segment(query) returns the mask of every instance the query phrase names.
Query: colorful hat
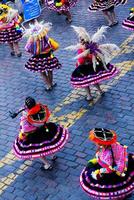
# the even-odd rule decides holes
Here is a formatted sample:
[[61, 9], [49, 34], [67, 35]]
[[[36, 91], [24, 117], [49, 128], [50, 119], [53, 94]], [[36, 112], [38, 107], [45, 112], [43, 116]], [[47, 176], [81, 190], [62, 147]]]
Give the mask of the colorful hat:
[[33, 126], [38, 126], [42, 125], [46, 122], [47, 122], [50, 116], [50, 113], [48, 107], [39, 103], [38, 102], [35, 106], [30, 109], [29, 110], [27, 115], [27, 119], [29, 123], [35, 125]]
[[26, 27], [25, 30], [24, 36], [33, 37], [34, 39], [38, 38], [42, 38], [43, 37], [48, 33], [52, 26], [52, 24], [48, 22], [49, 23], [44, 23], [43, 21], [39, 22], [36, 20], [35, 20], [34, 24], [29, 24], [29, 28], [27, 29]]
[[49, 41], [49, 39], [47, 35], [47, 34], [50, 29], [52, 25], [51, 23], [47, 23], [43, 24], [43, 22], [40, 22], [40, 23], [36, 20], [34, 24], [29, 24], [29, 29], [25, 29], [25, 31], [24, 36], [28, 36], [29, 38], [25, 47], [25, 50], [30, 53], [32, 53], [34, 55], [40, 54], [42, 52], [46, 50], [46, 49], [51, 47], [51, 45]]
[[110, 145], [116, 142], [117, 140], [117, 136], [115, 132], [116, 131], [110, 130], [109, 130], [101, 128], [96, 128], [92, 130], [89, 132], [89, 139], [95, 143], [99, 145]]
[[10, 7], [4, 4], [0, 4], [0, 20], [6, 17], [8, 13], [8, 11], [10, 8]]
[[130, 9], [130, 12], [134, 12], [134, 7]]

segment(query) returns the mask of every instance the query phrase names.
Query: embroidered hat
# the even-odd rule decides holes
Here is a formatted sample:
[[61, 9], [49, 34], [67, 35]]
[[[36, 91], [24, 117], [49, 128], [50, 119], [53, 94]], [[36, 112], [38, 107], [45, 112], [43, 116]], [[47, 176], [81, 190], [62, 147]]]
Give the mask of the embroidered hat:
[[116, 131], [100, 128], [96, 128], [92, 130], [89, 132], [89, 139], [95, 143], [97, 143], [99, 145], [110, 145], [116, 142], [117, 140], [117, 136], [115, 132]]
[[44, 125], [45, 122], [47, 122], [50, 116], [50, 112], [47, 106], [45, 105], [39, 104], [41, 103], [35, 103], [37, 104], [30, 109], [29, 110], [27, 114], [27, 119], [29, 123], [35, 125], [33, 126], [37, 126]]

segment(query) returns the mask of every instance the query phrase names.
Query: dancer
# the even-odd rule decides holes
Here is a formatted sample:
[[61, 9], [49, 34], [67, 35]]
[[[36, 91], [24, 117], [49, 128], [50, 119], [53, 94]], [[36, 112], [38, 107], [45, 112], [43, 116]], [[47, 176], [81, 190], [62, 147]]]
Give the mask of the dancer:
[[86, 28], [80, 27], [72, 26], [74, 30], [77, 34], [79, 39], [79, 43], [77, 45], [73, 45], [66, 48], [64, 49], [69, 50], [78, 50], [78, 56], [74, 58], [78, 59], [77, 63], [76, 64], [76, 68], [72, 74], [71, 79], [71, 84], [76, 88], [85, 88], [87, 95], [86, 100], [90, 101], [93, 100], [93, 99], [90, 88], [91, 85], [94, 85], [102, 96], [104, 93], [101, 88], [99, 83], [104, 80], [108, 79], [114, 76], [118, 73], [118, 71], [115, 66], [109, 63], [113, 50], [119, 50], [119, 48], [114, 44], [104, 44], [100, 45], [99, 42], [104, 36], [107, 27], [101, 27], [91, 38], [89, 35], [85, 29]]
[[98, 11], [102, 11], [103, 13], [103, 14], [108, 22], [109, 27], [110, 27], [114, 26], [118, 24], [118, 20], [117, 22], [115, 13], [114, 9], [116, 5], [117, 6], [121, 4], [124, 4], [128, 1], [126, 0], [103, 0], [105, 1], [99, 0], [93, 0], [93, 3], [90, 5], [88, 10], [92, 12]]
[[66, 16], [66, 19], [68, 23], [71, 23], [72, 21], [72, 17], [70, 11], [71, 7], [75, 6], [75, 4], [76, 4], [78, 0], [45, 0], [45, 2], [48, 8], [57, 12], [60, 14], [62, 14]]
[[4, 43], [8, 43], [11, 49], [11, 56], [15, 56], [16, 54], [19, 58], [22, 55], [19, 49], [19, 45], [18, 43], [22, 37], [22, 31], [20, 27], [21, 19], [21, 17], [19, 15], [17, 10], [13, 9], [10, 7], [4, 4], [0, 4], [0, 44]]
[[112, 130], [103, 129], [99, 128], [95, 128], [95, 129], [90, 131], [90, 137], [89, 135], [90, 140], [94, 142], [96, 144], [98, 148], [94, 159], [89, 160], [87, 165], [83, 170], [80, 176], [80, 183], [82, 187], [83, 190], [88, 193], [88, 195], [94, 199], [105, 200], [109, 199], [112, 200], [122, 200], [129, 195], [134, 191], [134, 154], [128, 154], [127, 151], [127, 146], [124, 146], [117, 142], [117, 137], [116, 133]]
[[58, 69], [62, 66], [61, 65], [58, 60], [53, 54], [53, 51], [57, 50], [59, 48], [59, 44], [47, 35], [47, 34], [51, 27], [51, 24], [49, 23], [43, 24], [43, 22], [39, 23], [36, 20], [34, 24], [30, 24], [30, 28], [28, 29], [26, 29], [24, 36], [28, 36], [29, 38], [25, 47], [25, 50], [31, 54], [32, 54], [32, 56], [25, 65], [25, 68], [31, 71], [40, 73], [47, 86], [45, 90], [47, 91], [51, 91], [56, 85], [57, 84], [53, 82], [53, 71], [54, 69]]
[[[11, 117], [14, 118], [20, 113], [23, 112], [20, 122], [20, 132], [13, 145], [13, 149], [16, 156], [21, 159], [25, 159], [40, 158], [44, 164], [43, 169], [52, 169], [52, 165], [50, 164], [46, 158], [46, 156], [51, 155], [58, 151], [64, 146], [68, 139], [68, 130], [57, 124], [50, 122], [48, 122], [50, 116], [50, 112], [47, 106], [40, 103], [36, 103], [35, 99], [31, 97], [27, 97], [25, 100], [25, 104], [23, 108], [21, 109], [16, 113], [12, 113], [10, 112]], [[53, 156], [52, 159], [56, 159], [56, 156]]]
[[127, 29], [130, 30], [134, 31], [134, 8], [131, 8], [130, 11], [129, 17], [123, 21], [122, 26]]

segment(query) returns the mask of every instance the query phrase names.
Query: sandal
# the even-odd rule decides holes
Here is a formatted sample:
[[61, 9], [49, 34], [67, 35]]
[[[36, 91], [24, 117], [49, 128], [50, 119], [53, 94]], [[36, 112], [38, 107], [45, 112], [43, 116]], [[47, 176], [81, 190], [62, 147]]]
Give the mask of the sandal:
[[45, 91], [50, 92], [48, 91], [52, 91], [52, 87], [47, 87], [49, 88], [45, 88]]
[[88, 101], [93, 101], [93, 97], [85, 97], [85, 100]]
[[50, 163], [49, 165], [45, 165], [41, 166], [41, 170], [45, 171], [44, 170], [46, 171], [47, 170], [52, 170], [53, 168], [53, 167]]
[[72, 19], [66, 18], [67, 23], [69, 23], [69, 25], [72, 21]]

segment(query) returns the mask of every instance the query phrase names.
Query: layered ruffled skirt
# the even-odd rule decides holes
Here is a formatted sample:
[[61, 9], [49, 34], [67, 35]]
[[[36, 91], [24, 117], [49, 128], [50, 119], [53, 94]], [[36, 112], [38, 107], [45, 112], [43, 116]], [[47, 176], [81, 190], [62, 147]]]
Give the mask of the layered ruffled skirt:
[[131, 18], [129, 17], [123, 21], [122, 26], [127, 29], [129, 30], [133, 30], [134, 32], [134, 17]]
[[92, 12], [104, 10], [107, 10], [107, 8], [110, 12], [110, 8], [114, 8], [114, 6], [117, 6], [121, 4], [124, 4], [128, 1], [126, 0], [96, 0], [89, 6], [88, 10]]
[[54, 1], [50, 0], [45, 0], [45, 3], [48, 8], [57, 12], [65, 11], [69, 11], [71, 7], [75, 6], [75, 4], [76, 4], [78, 0], [69, 0], [69, 2], [68, 3], [63, 5], [64, 6], [58, 7], [56, 7], [54, 3]]
[[68, 130], [59, 125], [49, 122], [51, 123], [47, 123], [46, 125], [39, 128], [33, 133], [29, 133], [25, 141], [19, 139], [19, 137], [17, 137], [13, 145], [13, 150], [16, 156], [21, 159], [26, 159], [37, 158], [47, 156], [53, 154], [58, 151], [64, 146], [68, 139], [69, 135]]
[[18, 42], [22, 37], [22, 32], [21, 31], [17, 31], [16, 28], [8, 28], [10, 29], [0, 30], [0, 43], [9, 43]]
[[107, 70], [106, 70], [101, 62], [97, 65], [96, 69], [96, 73], [94, 70], [92, 65], [81, 65], [76, 68], [72, 74], [71, 79], [71, 84], [76, 88], [82, 88], [99, 83], [102, 81], [109, 79], [113, 77], [119, 72], [117, 68], [109, 63], [108, 65], [107, 63]]
[[134, 155], [130, 154], [129, 153], [128, 165], [128, 169], [125, 177], [120, 177], [115, 174], [116, 173], [106, 174], [102, 176], [104, 177], [99, 180], [98, 181], [92, 178], [91, 173], [97, 169], [99, 169], [102, 167], [98, 164], [97, 164], [91, 167], [88, 167], [84, 168], [80, 176], [80, 184], [82, 188], [90, 197], [94, 199], [105, 200], [122, 200], [127, 196], [131, 194], [134, 190]]
[[61, 66], [61, 65], [56, 57], [51, 55], [50, 53], [46, 54], [43, 54], [32, 56], [25, 65], [25, 68], [31, 71], [36, 72], [40, 72], [51, 71], [55, 69], [59, 69]]

